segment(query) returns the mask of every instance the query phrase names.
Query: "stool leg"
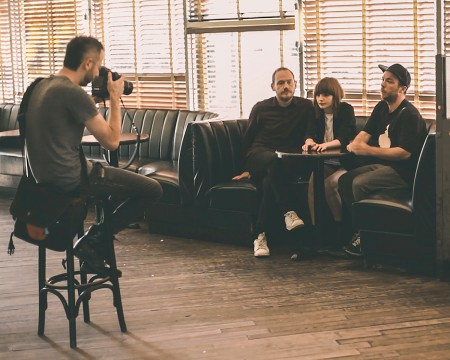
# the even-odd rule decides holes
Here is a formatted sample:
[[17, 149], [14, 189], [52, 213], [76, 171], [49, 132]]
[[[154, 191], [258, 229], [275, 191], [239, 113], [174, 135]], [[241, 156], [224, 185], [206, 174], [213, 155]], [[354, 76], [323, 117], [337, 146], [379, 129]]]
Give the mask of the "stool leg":
[[117, 268], [114, 250], [113, 238], [111, 242], [112, 251], [110, 256], [111, 262], [110, 266], [113, 271], [113, 275], [111, 277], [111, 282], [113, 286], [113, 303], [116, 308], [117, 313], [119, 322], [120, 328], [122, 332], [127, 332], [127, 329], [124, 316], [123, 307], [121, 299], [121, 295], [118, 277], [115, 271]]
[[[90, 313], [89, 304], [90, 296], [86, 297], [84, 297], [83, 302], [82, 300], [83, 310], [83, 321], [86, 323], [90, 323]], [[87, 282], [87, 274], [82, 272], [81, 271], [80, 276], [81, 284], [86, 284]], [[80, 287], [79, 294], [80, 295], [82, 291]], [[81, 267], [81, 262], [80, 265]]]
[[68, 304], [68, 310], [67, 317], [69, 322], [69, 326], [70, 348], [77, 348], [76, 329], [76, 315], [77, 317], [75, 306], [75, 286], [74, 279], [75, 281], [74, 264], [74, 259], [73, 250], [70, 246], [66, 251], [67, 261], [67, 274]]
[[38, 336], [44, 336], [45, 320], [45, 313], [47, 309], [48, 305], [47, 300], [47, 292], [44, 288], [46, 279], [46, 248], [42, 246], [39, 246], [38, 251], [38, 270], [39, 302], [39, 306], [38, 329]]
[[114, 238], [111, 227], [112, 213], [110, 206], [109, 201], [103, 201], [105, 237], [107, 242], [109, 264], [112, 271], [111, 281], [113, 288], [113, 303], [116, 308], [116, 310], [121, 331], [123, 332], [127, 332], [127, 329], [124, 316], [123, 307], [121, 299], [121, 295], [119, 281], [117, 275], [117, 266], [114, 247]]
[[[83, 319], [85, 323], [90, 323], [90, 315], [89, 304], [90, 296], [84, 298], [82, 302], [83, 308]], [[83, 222], [81, 222], [77, 233], [78, 239], [82, 237], [84, 234], [84, 229]], [[80, 278], [81, 284], [86, 284], [87, 282], [87, 274], [83, 272], [80, 272]], [[82, 291], [80, 287], [78, 296], [79, 295], [80, 295]], [[79, 265], [81, 266], [81, 261]]]

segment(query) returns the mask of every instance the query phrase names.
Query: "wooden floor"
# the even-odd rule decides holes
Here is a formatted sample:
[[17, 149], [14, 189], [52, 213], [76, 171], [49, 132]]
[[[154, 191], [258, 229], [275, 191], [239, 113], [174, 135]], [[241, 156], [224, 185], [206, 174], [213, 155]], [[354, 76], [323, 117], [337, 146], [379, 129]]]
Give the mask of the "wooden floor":
[[[131, 359], [194, 360], [203, 359], [222, 360], [327, 359], [450, 359], [450, 285], [436, 279], [409, 275], [393, 270], [364, 270], [360, 261], [322, 257], [300, 262], [291, 261], [289, 248], [272, 249], [272, 257], [265, 259], [255, 259], [250, 248], [150, 234], [144, 224], [137, 230], [128, 229], [120, 234], [117, 244], [117, 258], [123, 273], [121, 287], [128, 333], [120, 333], [109, 290], [97, 291], [91, 301], [91, 324], [85, 324], [80, 316], [77, 321], [78, 349], [69, 348], [67, 321], [58, 299], [50, 294], [45, 337], [37, 337], [37, 248], [16, 240], [16, 253], [10, 257], [6, 251], [12, 223], [8, 211], [12, 193], [0, 188], [0, 359]], [[50, 269], [60, 272], [61, 253], [49, 252]]]

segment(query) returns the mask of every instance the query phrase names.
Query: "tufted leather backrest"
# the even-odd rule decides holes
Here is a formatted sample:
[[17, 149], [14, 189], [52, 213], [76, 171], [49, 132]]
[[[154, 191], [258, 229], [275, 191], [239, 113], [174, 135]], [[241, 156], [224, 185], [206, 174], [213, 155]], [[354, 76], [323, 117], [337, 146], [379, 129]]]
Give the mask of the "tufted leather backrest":
[[[132, 121], [142, 134], [149, 134], [150, 140], [139, 145], [139, 150], [136, 159], [146, 159], [176, 161], [178, 160], [181, 144], [187, 125], [191, 122], [206, 119], [217, 116], [217, 114], [209, 112], [172, 109], [144, 109], [130, 108], [126, 109], [121, 108], [122, 120], [122, 133], [128, 133], [132, 132]], [[89, 156], [101, 156], [101, 149], [97, 146], [83, 146], [85, 154]], [[120, 146], [119, 153], [119, 157], [128, 157], [134, 150], [134, 145]], [[109, 108], [100, 107], [99, 112], [106, 118], [109, 114]]]
[[[399, 233], [403, 238], [412, 237], [416, 240], [415, 245], [424, 246], [429, 249], [434, 247], [436, 243], [435, 233], [436, 229], [436, 168], [435, 133], [433, 132], [426, 137], [417, 163], [412, 192], [409, 199], [391, 199], [373, 198], [360, 201], [353, 204], [353, 218], [355, 227], [364, 232], [377, 233], [384, 239], [398, 239]], [[405, 253], [413, 249], [412, 247], [401, 251]]]
[[242, 143], [243, 135], [247, 126], [247, 119], [238, 119], [236, 120], [216, 120], [196, 122], [192, 123], [190, 127], [192, 134], [193, 158], [194, 199], [203, 199], [205, 194], [213, 185], [223, 182], [230, 181], [233, 176], [240, 174], [243, 170], [243, 165], [244, 157]]
[[0, 104], [0, 131], [5, 131], [17, 129], [19, 128], [19, 123], [18, 125], [17, 117], [20, 105], [18, 104]]

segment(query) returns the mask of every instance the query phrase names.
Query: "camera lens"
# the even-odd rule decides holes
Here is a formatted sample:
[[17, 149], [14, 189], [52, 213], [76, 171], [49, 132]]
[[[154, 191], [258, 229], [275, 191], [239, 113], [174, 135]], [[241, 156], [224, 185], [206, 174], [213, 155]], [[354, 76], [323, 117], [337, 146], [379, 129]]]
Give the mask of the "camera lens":
[[[128, 95], [131, 94], [133, 90], [133, 86], [132, 82], [125, 80], [124, 81], [124, 88], [123, 93], [124, 95]], [[121, 75], [116, 72], [111, 72], [112, 74], [112, 80], [115, 81], [120, 78]]]
[[[99, 77], [95, 79], [92, 83], [92, 95], [107, 99], [109, 98], [109, 94], [107, 88], [107, 82], [108, 72], [111, 72], [112, 80], [115, 81], [121, 77], [119, 73], [111, 71], [111, 70], [103, 66], [99, 69]], [[124, 79], [124, 87], [123, 94], [128, 95], [132, 93], [133, 89], [133, 83]]]
[[133, 83], [129, 81], [125, 80], [124, 83], [124, 88], [123, 93], [124, 95], [128, 95], [132, 93], [133, 89]]

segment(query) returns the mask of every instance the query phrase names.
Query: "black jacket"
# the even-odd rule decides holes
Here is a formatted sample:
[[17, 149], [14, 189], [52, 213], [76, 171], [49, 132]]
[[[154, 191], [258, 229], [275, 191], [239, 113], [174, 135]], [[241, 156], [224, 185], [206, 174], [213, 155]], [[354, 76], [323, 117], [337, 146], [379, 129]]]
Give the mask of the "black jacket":
[[[353, 106], [345, 102], [341, 102], [336, 115], [333, 118], [333, 131], [334, 139], [338, 139], [340, 142], [342, 147], [345, 147], [356, 135], [356, 121]], [[320, 111], [319, 117], [316, 117], [316, 121], [312, 122], [308, 128], [307, 133], [307, 138], [312, 138], [316, 143], [324, 143], [325, 125], [325, 115], [323, 111]]]

